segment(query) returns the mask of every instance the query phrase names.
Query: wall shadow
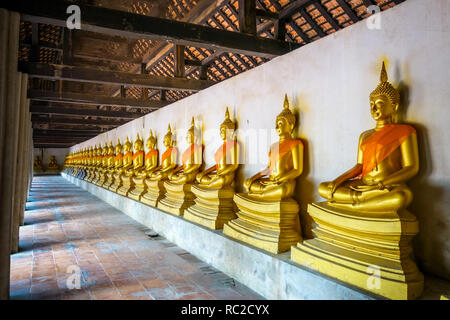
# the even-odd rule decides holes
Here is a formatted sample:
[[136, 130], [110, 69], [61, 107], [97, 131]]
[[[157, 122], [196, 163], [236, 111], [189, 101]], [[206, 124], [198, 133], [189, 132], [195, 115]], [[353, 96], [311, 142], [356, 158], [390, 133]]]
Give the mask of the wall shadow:
[[408, 184], [414, 194], [414, 198], [408, 210], [416, 216], [419, 222], [419, 234], [413, 239], [413, 245], [418, 265], [421, 270], [435, 274], [450, 280], [450, 266], [449, 239], [448, 208], [450, 189], [450, 183], [446, 181], [442, 184], [431, 181], [430, 176], [433, 171], [433, 164], [430, 145], [427, 128], [419, 123], [409, 123], [415, 127], [417, 133], [419, 148], [420, 167], [419, 172]]
[[296, 181], [296, 186], [293, 197], [298, 203], [300, 207], [299, 215], [302, 233], [302, 237], [305, 239], [313, 239], [312, 227], [313, 229], [313, 221], [311, 217], [307, 211], [308, 204], [314, 202], [314, 195], [316, 187], [309, 177], [310, 170], [311, 166], [310, 151], [309, 153], [310, 148], [309, 143], [306, 139], [302, 138], [303, 146], [304, 144], [303, 165], [303, 172], [300, 176]]

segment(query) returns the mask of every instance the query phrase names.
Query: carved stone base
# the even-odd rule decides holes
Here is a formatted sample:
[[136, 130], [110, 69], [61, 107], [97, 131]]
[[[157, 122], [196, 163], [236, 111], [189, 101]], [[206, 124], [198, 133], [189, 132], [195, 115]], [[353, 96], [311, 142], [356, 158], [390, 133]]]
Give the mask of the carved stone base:
[[291, 258], [297, 263], [339, 280], [390, 299], [414, 299], [421, 295], [423, 288], [423, 276], [418, 269], [413, 259], [411, 240], [418, 232], [418, 220], [408, 211], [379, 213], [357, 212], [330, 207], [326, 202], [308, 204], [308, 212], [317, 225], [313, 230], [315, 238], [292, 247]]
[[199, 186], [193, 185], [191, 189], [196, 198], [194, 199], [195, 203], [194, 205], [186, 209], [184, 213], [184, 219], [194, 222], [214, 230], [222, 229], [225, 223], [236, 218], [235, 207], [233, 200], [234, 193], [234, 188], [230, 187], [219, 189], [210, 189], [200, 188]]
[[143, 203], [153, 207], [157, 207], [158, 202], [163, 198], [166, 191], [164, 187], [164, 182], [162, 181], [154, 181], [147, 179], [144, 180], [147, 190], [141, 197], [140, 201]]
[[134, 188], [129, 191], [128, 196], [128, 197], [137, 201], [140, 201], [143, 194], [147, 191], [147, 187], [145, 184], [145, 178], [140, 178], [134, 177], [133, 180], [134, 184]]
[[234, 196], [234, 200], [239, 210], [236, 214], [238, 218], [230, 221], [224, 225], [224, 234], [230, 237], [267, 251], [276, 254], [289, 250], [291, 246], [302, 240], [300, 225], [298, 214], [299, 208], [298, 204], [295, 200], [291, 198], [279, 201], [262, 201], [254, 199], [245, 194], [241, 193]]
[[158, 202], [157, 207], [162, 210], [168, 213], [178, 216], [183, 216], [184, 210], [194, 204], [194, 195], [191, 191], [192, 184], [188, 184], [180, 185], [171, 183], [167, 181], [163, 183], [166, 190], [165, 196]]

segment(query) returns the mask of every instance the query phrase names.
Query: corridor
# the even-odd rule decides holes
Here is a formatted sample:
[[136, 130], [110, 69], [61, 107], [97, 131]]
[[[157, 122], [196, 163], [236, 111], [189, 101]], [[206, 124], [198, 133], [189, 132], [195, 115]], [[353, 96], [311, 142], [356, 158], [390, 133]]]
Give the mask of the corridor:
[[25, 215], [25, 225], [20, 228], [19, 253], [11, 255], [11, 276], [10, 293], [11, 299], [140, 299], [148, 300], [157, 299], [231, 299], [242, 300], [263, 298], [238, 282], [199, 260], [192, 255], [159, 236], [150, 236], [146, 234], [149, 229], [85, 191], [68, 182], [59, 176], [34, 177]]

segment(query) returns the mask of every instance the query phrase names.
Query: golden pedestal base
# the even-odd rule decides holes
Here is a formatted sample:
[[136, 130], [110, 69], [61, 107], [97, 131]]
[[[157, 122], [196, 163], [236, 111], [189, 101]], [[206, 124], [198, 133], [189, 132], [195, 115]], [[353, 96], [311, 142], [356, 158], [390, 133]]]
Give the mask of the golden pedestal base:
[[133, 180], [134, 184], [134, 188], [129, 190], [128, 197], [137, 201], [140, 201], [143, 194], [147, 191], [147, 187], [145, 184], [145, 178], [140, 178], [134, 177]]
[[144, 182], [147, 187], [146, 192], [142, 194], [140, 201], [145, 204], [149, 205], [153, 207], [157, 207], [159, 201], [163, 198], [166, 191], [164, 187], [164, 181], [154, 181], [146, 179], [145, 178]]
[[122, 195], [127, 197], [130, 190], [134, 188], [135, 187], [134, 183], [132, 179], [134, 175], [133, 174], [129, 175], [125, 175], [125, 174], [121, 176], [122, 182], [122, 183], [120, 187], [117, 191], [118, 194]]
[[214, 230], [222, 229], [225, 223], [236, 218], [235, 210], [235, 206], [233, 201], [233, 197], [235, 193], [234, 188], [230, 187], [221, 189], [210, 189], [200, 188], [199, 186], [193, 185], [191, 189], [196, 198], [194, 199], [195, 204], [186, 209], [184, 213], [184, 219], [188, 220]]
[[308, 205], [308, 211], [316, 224], [313, 231], [316, 238], [309, 240], [292, 247], [291, 259], [302, 265], [339, 280], [390, 299], [415, 299], [423, 292], [423, 277], [412, 258], [413, 252], [410, 244], [411, 240], [418, 232], [418, 221], [411, 213], [405, 210], [399, 212], [377, 213], [355, 212], [347, 210], [334, 208], [323, 202]]
[[103, 188], [108, 189], [109, 189], [109, 187], [113, 184], [114, 180], [113, 174], [114, 172], [109, 171], [107, 172], [106, 173], [106, 179], [102, 186]]
[[260, 201], [252, 198], [245, 194], [241, 193], [234, 196], [234, 200], [239, 210], [237, 213], [238, 218], [230, 221], [224, 225], [224, 234], [230, 237], [275, 254], [281, 253], [289, 250], [291, 246], [302, 240], [300, 225], [298, 214], [299, 208], [298, 204], [295, 200], [291, 198], [279, 201]]
[[60, 172], [59, 168], [47, 168], [45, 171], [47, 172], [58, 173]]
[[113, 173], [113, 181], [114, 181], [110, 187], [109, 186], [109, 190], [115, 192], [116, 194], [118, 190], [122, 185], [122, 180], [121, 178], [122, 174], [117, 173]]
[[157, 207], [162, 210], [168, 213], [178, 216], [183, 216], [184, 210], [194, 204], [194, 195], [191, 191], [192, 184], [185, 184], [181, 185], [175, 184], [165, 181], [164, 183], [164, 187], [166, 191], [165, 196], [158, 202]]

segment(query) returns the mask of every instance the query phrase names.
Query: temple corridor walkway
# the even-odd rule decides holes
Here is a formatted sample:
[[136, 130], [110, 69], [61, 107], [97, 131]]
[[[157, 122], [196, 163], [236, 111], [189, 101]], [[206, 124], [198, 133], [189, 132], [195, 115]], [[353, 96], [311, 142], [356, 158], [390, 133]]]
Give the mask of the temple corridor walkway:
[[[149, 229], [80, 188], [68, 182], [59, 176], [34, 177], [25, 218], [25, 225], [20, 228], [20, 252], [11, 256], [11, 299], [262, 299], [259, 295], [159, 236], [152, 239], [144, 233]], [[78, 283], [76, 279], [80, 279], [80, 289], [69, 289]]]

